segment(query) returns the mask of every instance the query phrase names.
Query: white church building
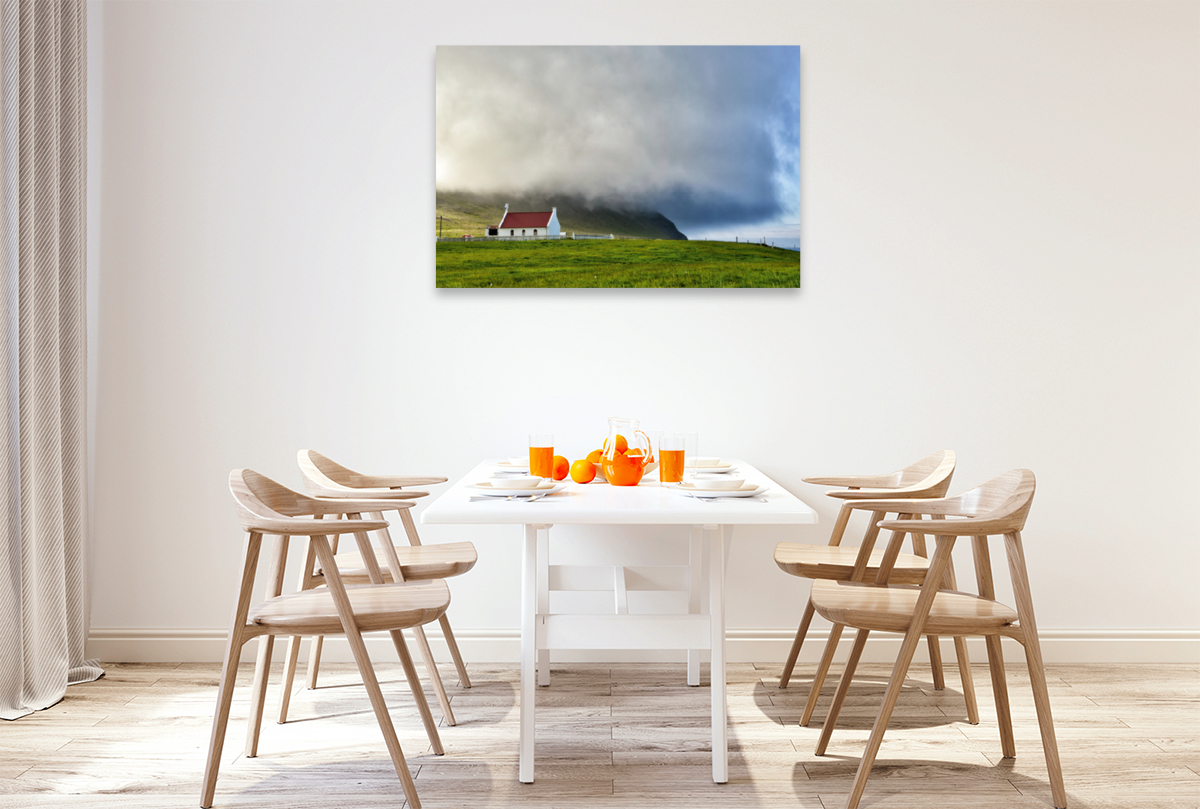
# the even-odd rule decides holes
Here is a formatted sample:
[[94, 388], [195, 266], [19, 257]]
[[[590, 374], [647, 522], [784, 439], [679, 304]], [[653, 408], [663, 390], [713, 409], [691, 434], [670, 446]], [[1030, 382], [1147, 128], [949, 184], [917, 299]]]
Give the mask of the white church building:
[[487, 235], [510, 239], [561, 237], [561, 230], [555, 207], [547, 212], [509, 212], [509, 206], [505, 204], [505, 212], [498, 226], [488, 228]]

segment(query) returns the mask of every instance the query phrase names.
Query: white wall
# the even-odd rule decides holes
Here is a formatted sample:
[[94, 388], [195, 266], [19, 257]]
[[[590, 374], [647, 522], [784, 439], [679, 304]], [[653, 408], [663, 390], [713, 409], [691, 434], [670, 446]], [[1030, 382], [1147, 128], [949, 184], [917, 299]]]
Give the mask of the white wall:
[[[1036, 604], [1051, 660], [1200, 658], [1196, 509], [1200, 487], [1200, 7], [1194, 2], [920, 2], [566, 3], [517, 2], [510, 22], [495, 19], [486, 3], [92, 2], [95, 209], [95, 415], [92, 651], [106, 659], [219, 657], [242, 547], [226, 486], [229, 469], [246, 466], [296, 486], [295, 450], [312, 446], [362, 471], [463, 474], [482, 457], [520, 453], [527, 431], [550, 429], [571, 458], [593, 449], [614, 413], [699, 430], [704, 454], [745, 457], [820, 510], [822, 525], [800, 529], [753, 529], [740, 533], [729, 572], [731, 656], [781, 659], [808, 586], [776, 570], [770, 553], [777, 540], [824, 541], [836, 509], [804, 475], [888, 471], [944, 446], [958, 451], [961, 489], [1016, 466], [1034, 469], [1040, 486], [1026, 534]], [[434, 69], [437, 44], [720, 44], [802, 45], [803, 289], [790, 291], [434, 290]], [[518, 531], [426, 526], [426, 542], [474, 540], [481, 556], [476, 570], [455, 582], [452, 615], [468, 653], [478, 659], [516, 653]], [[536, 355], [518, 359], [494, 348], [493, 336], [523, 331], [539, 337]]]

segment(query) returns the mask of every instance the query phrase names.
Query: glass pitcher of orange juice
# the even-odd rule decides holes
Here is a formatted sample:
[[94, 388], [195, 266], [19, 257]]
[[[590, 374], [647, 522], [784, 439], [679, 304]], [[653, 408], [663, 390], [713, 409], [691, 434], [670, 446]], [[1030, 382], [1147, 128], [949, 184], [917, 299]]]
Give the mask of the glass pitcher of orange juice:
[[638, 420], [618, 417], [609, 417], [609, 435], [605, 442], [601, 463], [605, 477], [611, 485], [626, 486], [634, 486], [639, 483], [645, 473], [656, 466], [653, 451], [653, 445], [646, 433], [640, 430]]

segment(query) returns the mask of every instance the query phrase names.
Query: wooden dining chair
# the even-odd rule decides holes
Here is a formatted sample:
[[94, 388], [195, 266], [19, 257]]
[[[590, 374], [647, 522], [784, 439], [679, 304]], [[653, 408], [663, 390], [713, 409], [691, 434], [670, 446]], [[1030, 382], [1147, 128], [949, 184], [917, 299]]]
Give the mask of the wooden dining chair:
[[[885, 475], [874, 475], [804, 478], [805, 482], [819, 485], [845, 487], [826, 494], [843, 501], [828, 544], [778, 543], [774, 557], [777, 565], [788, 574], [815, 580], [855, 581], [874, 580], [882, 554], [870, 550], [878, 534], [878, 524], [887, 514], [873, 511], [862, 542], [856, 547], [840, 545], [854, 509], [863, 509], [862, 501], [887, 497], [894, 500], [939, 497], [946, 495], [956, 464], [956, 454], [949, 449], [931, 454], [900, 470]], [[806, 727], [810, 722], [841, 637], [842, 627], [836, 624], [832, 627], [799, 723]], [[923, 582], [928, 565], [926, 544], [923, 535], [914, 534], [912, 541], [915, 554], [899, 554], [894, 566], [893, 581], [905, 583]], [[968, 719], [971, 724], [978, 724], [978, 710], [965, 640], [956, 638], [955, 647]], [[782, 671], [779, 687], [786, 689], [814, 614], [811, 598], [807, 602], [796, 636]], [[935, 690], [943, 690], [945, 686], [939, 638], [930, 636], [928, 645]], [[947, 572], [947, 584], [953, 588], [954, 574], [952, 565]]]
[[[829, 620], [859, 630], [815, 752], [824, 755], [868, 635], [872, 630], [905, 634], [881, 707], [859, 766], [845, 809], [856, 809], [921, 636], [931, 634], [985, 637], [1004, 758], [1015, 758], [1016, 752], [1000, 639], [1007, 636], [1023, 644], [1055, 808], [1066, 809], [1066, 798], [1021, 536], [1035, 491], [1035, 478], [1031, 471], [1019, 468], [956, 497], [922, 500], [879, 500], [865, 505], [873, 510], [933, 516], [936, 520], [906, 519], [883, 521], [879, 527], [893, 531], [874, 582], [820, 581], [814, 584], [811, 598], [816, 612]], [[899, 584], [893, 581], [894, 566], [904, 534], [912, 532], [935, 533], [936, 548], [921, 585]], [[971, 537], [979, 595], [940, 589], [958, 537]], [[996, 601], [987, 538], [1003, 535], [1016, 610]]]
[[[375, 511], [391, 501], [314, 499], [293, 491], [249, 469], [233, 470], [228, 480], [241, 525], [249, 533], [236, 609], [227, 641], [203, 782], [200, 806], [212, 807], [241, 649], [250, 640], [261, 637], [259, 660], [252, 690], [246, 756], [256, 756], [273, 636], [278, 635], [345, 634], [409, 806], [421, 805], [361, 633], [389, 630], [410, 683], [416, 682], [416, 671], [399, 630], [435, 621], [448, 607], [451, 594], [443, 581], [432, 581], [415, 584], [378, 584], [347, 588], [335, 565], [329, 535], [353, 534], [367, 566], [379, 570], [366, 533], [387, 526], [381, 520], [325, 519], [321, 517]], [[316, 556], [328, 572], [324, 589], [281, 594], [289, 539], [294, 536], [307, 536]], [[268, 598], [252, 608], [251, 601], [264, 536], [274, 540], [270, 545]], [[428, 731], [433, 719], [418, 683], [414, 696]], [[441, 753], [440, 743], [435, 743], [435, 752]]]
[[[428, 546], [422, 545], [410, 512], [412, 498], [426, 496], [427, 492], [411, 490], [409, 486], [426, 486], [446, 482], [447, 478], [436, 476], [387, 476], [365, 475], [351, 470], [312, 450], [300, 450], [297, 457], [306, 490], [310, 496], [325, 498], [356, 498], [369, 497], [390, 502], [391, 506], [372, 513], [372, 519], [383, 520], [383, 511], [395, 509], [404, 528], [409, 544], [396, 545], [391, 539], [386, 523], [379, 533], [386, 566], [381, 569], [382, 582], [408, 582], [446, 579], [468, 572], [477, 563], [477, 552], [472, 542], [446, 543]], [[447, 725], [457, 723], [423, 627], [416, 626], [413, 633]], [[279, 723], [286, 722], [299, 654], [300, 637], [289, 639], [279, 711]], [[369, 581], [370, 573], [358, 552], [338, 553], [334, 543], [335, 558], [343, 581], [354, 584]], [[471, 683], [448, 618], [443, 614], [438, 620], [463, 688], [471, 688]], [[301, 575], [299, 590], [321, 587], [325, 581], [324, 567], [310, 552]], [[323, 638], [313, 636], [309, 655], [307, 687], [316, 688]]]

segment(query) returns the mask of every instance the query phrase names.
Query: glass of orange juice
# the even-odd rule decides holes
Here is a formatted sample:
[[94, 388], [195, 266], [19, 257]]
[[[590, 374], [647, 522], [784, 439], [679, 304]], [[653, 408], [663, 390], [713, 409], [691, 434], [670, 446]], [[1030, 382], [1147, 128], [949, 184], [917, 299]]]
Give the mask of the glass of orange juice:
[[529, 434], [529, 449], [530, 475], [546, 478], [551, 478], [553, 474], [553, 458], [554, 454], [552, 434]]
[[658, 456], [660, 481], [664, 483], [677, 483], [682, 481], [685, 461], [686, 434], [680, 433], [664, 432], [659, 438]]

